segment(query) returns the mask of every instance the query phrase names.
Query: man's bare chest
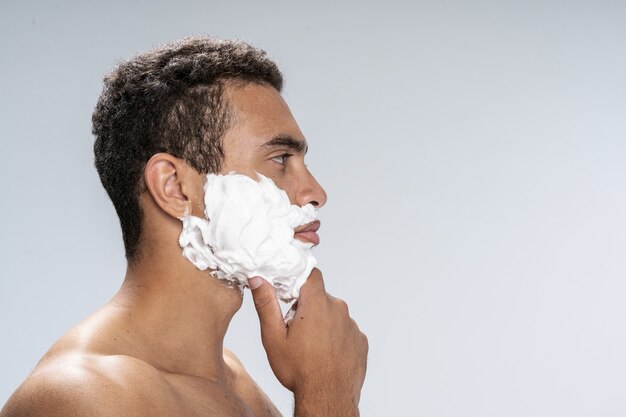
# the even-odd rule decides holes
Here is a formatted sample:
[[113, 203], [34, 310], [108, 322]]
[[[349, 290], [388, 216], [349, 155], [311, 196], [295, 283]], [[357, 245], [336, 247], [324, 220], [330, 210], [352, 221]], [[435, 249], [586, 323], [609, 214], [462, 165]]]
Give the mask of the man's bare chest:
[[209, 383], [185, 380], [180, 378], [172, 378], [170, 385], [172, 389], [168, 400], [171, 404], [165, 409], [171, 409], [172, 405], [178, 410], [179, 416], [202, 417], [214, 416], [233, 417], [273, 417], [276, 415], [257, 412], [269, 407], [259, 407], [258, 403], [251, 403], [245, 392], [237, 392], [236, 388], [219, 383]]

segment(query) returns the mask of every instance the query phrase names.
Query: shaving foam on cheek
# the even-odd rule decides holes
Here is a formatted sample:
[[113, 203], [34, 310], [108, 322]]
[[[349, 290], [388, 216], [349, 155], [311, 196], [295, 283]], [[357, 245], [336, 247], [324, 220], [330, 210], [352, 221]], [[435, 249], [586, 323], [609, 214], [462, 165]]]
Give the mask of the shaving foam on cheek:
[[205, 219], [189, 215], [181, 219], [183, 226], [179, 241], [184, 256], [200, 270], [210, 269], [213, 276], [241, 286], [247, 286], [249, 278], [258, 276], [268, 281], [275, 287], [278, 298], [287, 302], [298, 298], [300, 289], [317, 263], [311, 252], [312, 243], [303, 242], [294, 238], [294, 228], [315, 221], [318, 212], [310, 203], [302, 207], [291, 204], [285, 191], [278, 188], [271, 179], [258, 173], [259, 181], [243, 175], [232, 172], [226, 175], [208, 174], [205, 186]]

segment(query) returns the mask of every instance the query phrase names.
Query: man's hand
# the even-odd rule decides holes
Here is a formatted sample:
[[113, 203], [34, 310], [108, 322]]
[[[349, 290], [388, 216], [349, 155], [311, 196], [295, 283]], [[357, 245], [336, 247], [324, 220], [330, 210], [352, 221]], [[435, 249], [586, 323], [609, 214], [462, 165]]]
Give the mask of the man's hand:
[[295, 415], [299, 417], [320, 416], [330, 417], [339, 416], [344, 417], [358, 416], [358, 403], [365, 376], [368, 345], [367, 339], [350, 316], [345, 302], [326, 293], [321, 272], [315, 268], [301, 289], [295, 316], [290, 323], [285, 324], [273, 287], [260, 277], [249, 280], [260, 321], [262, 341], [271, 367], [280, 383], [295, 394]]

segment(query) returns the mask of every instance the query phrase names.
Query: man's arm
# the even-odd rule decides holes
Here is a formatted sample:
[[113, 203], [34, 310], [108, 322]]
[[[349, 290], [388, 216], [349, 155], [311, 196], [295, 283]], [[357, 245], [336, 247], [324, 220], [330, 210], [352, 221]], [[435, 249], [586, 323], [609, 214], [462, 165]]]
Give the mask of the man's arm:
[[359, 415], [358, 406], [361, 390], [365, 377], [368, 346], [367, 338], [350, 317], [346, 303], [326, 293], [321, 272], [315, 268], [301, 290], [295, 317], [287, 326], [283, 321], [282, 314], [272, 286], [263, 280], [252, 279], [250, 283], [256, 308], [260, 319], [262, 341], [271, 367], [280, 383], [295, 394], [295, 417], [354, 417]]

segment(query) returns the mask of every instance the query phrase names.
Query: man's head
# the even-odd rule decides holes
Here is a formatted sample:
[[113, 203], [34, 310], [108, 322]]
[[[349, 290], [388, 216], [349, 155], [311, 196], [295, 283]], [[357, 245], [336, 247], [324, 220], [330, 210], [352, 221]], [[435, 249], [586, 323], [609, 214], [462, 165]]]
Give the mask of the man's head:
[[[263, 52], [245, 43], [204, 38], [194, 38], [166, 45], [122, 63], [105, 78], [105, 86], [93, 115], [95, 163], [102, 182], [112, 200], [120, 219], [127, 258], [131, 261], [137, 256], [145, 226], [141, 195], [149, 190], [158, 206], [165, 208], [158, 195], [159, 185], [168, 186], [165, 182], [159, 183], [159, 176], [171, 172], [172, 179], [177, 176], [178, 159], [200, 174], [236, 171], [243, 173], [261, 172], [272, 178], [289, 193], [292, 203], [301, 205], [311, 202], [321, 206], [325, 201], [325, 194], [307, 170], [303, 162], [306, 142], [281, 95], [283, 79], [279, 69]], [[154, 155], [174, 156], [171, 170], [154, 168], [149, 175], [147, 165], [154, 166]], [[177, 192], [175, 198], [188, 198], [183, 193]], [[287, 172], [287, 158], [291, 161]]]

